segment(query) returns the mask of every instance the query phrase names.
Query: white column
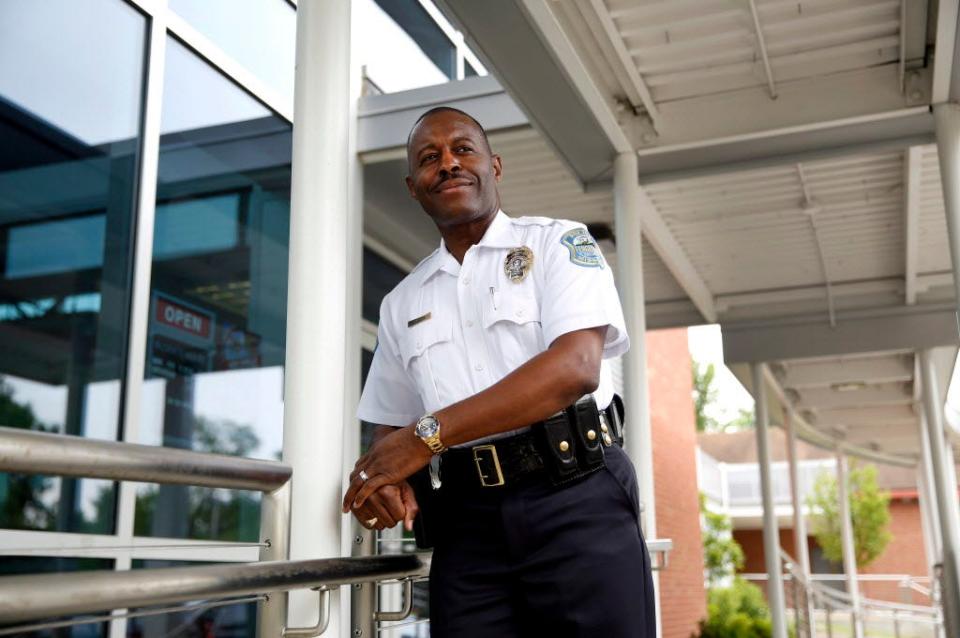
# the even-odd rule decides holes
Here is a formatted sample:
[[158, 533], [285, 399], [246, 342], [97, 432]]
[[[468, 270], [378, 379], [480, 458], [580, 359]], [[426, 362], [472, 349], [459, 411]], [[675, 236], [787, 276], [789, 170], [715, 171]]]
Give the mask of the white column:
[[778, 524], [774, 507], [773, 489], [768, 435], [769, 417], [762, 363], [752, 363], [751, 368], [752, 384], [756, 407], [756, 422], [755, 426], [763, 510], [763, 540], [766, 569], [768, 577], [768, 600], [771, 612], [773, 638], [787, 638], [786, 609], [781, 568]]
[[937, 508], [940, 521], [942, 548], [943, 580], [942, 600], [947, 636], [960, 636], [960, 568], [958, 564], [958, 551], [960, 547], [960, 517], [958, 513], [957, 494], [955, 488], [951, 490], [955, 482], [950, 476], [955, 470], [948, 457], [944, 439], [944, 428], [943, 405], [936, 377], [935, 366], [930, 349], [920, 352], [920, 367], [925, 414], [926, 430], [930, 453]]
[[960, 104], [946, 103], [933, 106], [936, 137], [948, 232], [948, 242], [950, 249], [954, 277], [955, 301], [960, 308]]
[[930, 578], [934, 578], [934, 565], [942, 560], [942, 545], [941, 526], [934, 485], [933, 470], [929, 440], [926, 431], [926, 417], [921, 409], [920, 418], [921, 427], [919, 432], [922, 452], [920, 463], [917, 468], [918, 482], [918, 497], [921, 513], [927, 562]]
[[[614, 167], [614, 194], [616, 253], [618, 268], [618, 288], [624, 313], [627, 331], [631, 340], [631, 349], [623, 358], [625, 418], [625, 449], [636, 469], [644, 510], [641, 516], [641, 523], [646, 539], [657, 538], [652, 441], [646, 363], [645, 334], [646, 330], [642, 251], [641, 218], [640, 208], [643, 204], [640, 190], [636, 153], [628, 152], [616, 156]], [[657, 615], [657, 636], [661, 635], [658, 573], [654, 572], [654, 580]]]
[[854, 629], [856, 638], [863, 638], [863, 625], [860, 608], [860, 601], [852, 518], [850, 506], [850, 498], [848, 480], [848, 465], [846, 455], [838, 448], [836, 468], [838, 491], [839, 508], [841, 523], [841, 539], [844, 570], [847, 581], [847, 589], [850, 596], [854, 619]]
[[[795, 544], [795, 557], [798, 562], [804, 580], [809, 584], [811, 572], [806, 524], [800, 492], [799, 476], [796, 451], [796, 435], [795, 428], [788, 413], [785, 417], [785, 425], [787, 436], [787, 451], [790, 476], [791, 494], [793, 513], [793, 528]], [[808, 591], [804, 597], [807, 617], [810, 623], [809, 632], [811, 638], [815, 636], [814, 609], [813, 601]]]
[[[349, 245], [354, 239], [353, 209], [348, 195], [350, 108], [350, 0], [299, 0], [297, 18], [288, 302], [284, 402], [283, 460], [293, 467], [290, 546], [291, 560], [341, 556], [341, 512], [344, 416], [347, 412], [345, 374], [348, 353], [347, 326], [349, 291], [360, 284], [360, 273], [351, 267], [354, 255]], [[318, 597], [313, 591], [291, 593], [288, 620], [291, 626], [314, 625], [318, 617]], [[329, 636], [343, 635], [339, 592], [332, 593]]]

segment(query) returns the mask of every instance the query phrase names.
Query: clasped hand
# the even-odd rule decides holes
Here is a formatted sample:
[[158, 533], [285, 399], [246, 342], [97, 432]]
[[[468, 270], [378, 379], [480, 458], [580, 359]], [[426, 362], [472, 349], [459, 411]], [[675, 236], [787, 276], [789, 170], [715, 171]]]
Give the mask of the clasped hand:
[[413, 521], [419, 510], [413, 491], [405, 479], [429, 463], [432, 453], [414, 434], [412, 427], [403, 427], [377, 439], [366, 453], [358, 459], [350, 476], [350, 482], [343, 499], [343, 513], [352, 512], [365, 527], [376, 529], [390, 528], [403, 520], [406, 530], [412, 530]]

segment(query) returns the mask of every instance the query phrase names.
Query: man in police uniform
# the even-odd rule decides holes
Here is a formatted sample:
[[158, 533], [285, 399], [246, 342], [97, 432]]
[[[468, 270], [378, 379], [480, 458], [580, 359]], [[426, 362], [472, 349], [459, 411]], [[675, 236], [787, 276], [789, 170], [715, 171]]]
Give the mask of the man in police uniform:
[[[431, 519], [427, 524], [434, 548], [430, 585], [431, 632], [434, 637], [584, 636], [593, 638], [650, 637], [656, 634], [649, 558], [638, 524], [638, 491], [635, 474], [616, 437], [610, 380], [601, 360], [623, 354], [630, 347], [612, 275], [593, 239], [581, 224], [539, 217], [510, 218], [500, 210], [501, 159], [491, 151], [484, 129], [468, 114], [442, 106], [421, 116], [408, 137], [408, 190], [438, 227], [443, 241], [382, 302], [377, 348], [359, 406], [359, 418], [379, 425], [372, 448], [357, 461], [342, 505], [369, 528], [383, 529], [403, 521], [410, 530], [421, 508]], [[414, 491], [406, 480], [429, 466], [433, 489]]]

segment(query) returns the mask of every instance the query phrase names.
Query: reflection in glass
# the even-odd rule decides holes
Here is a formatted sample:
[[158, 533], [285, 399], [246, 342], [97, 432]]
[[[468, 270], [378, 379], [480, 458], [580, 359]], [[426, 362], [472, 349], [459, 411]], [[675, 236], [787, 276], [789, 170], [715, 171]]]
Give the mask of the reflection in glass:
[[[0, 564], [0, 576], [5, 576], [97, 570], [108, 570], [113, 568], [113, 561], [108, 559], [51, 557], [47, 556], [4, 556]], [[17, 634], [15, 638], [106, 638], [108, 632], [107, 623], [93, 623]]]
[[[147, 616], [131, 619], [127, 623], [127, 638], [253, 638], [256, 634], [256, 603], [246, 603], [226, 606]], [[133, 560], [132, 569], [163, 568], [205, 564], [197, 562], [158, 560]]]
[[296, 14], [294, 8], [284, 0], [169, 0], [169, 6], [199, 31], [250, 71], [261, 81], [289, 100], [293, 100], [296, 26]]
[[364, 248], [363, 253], [362, 317], [375, 324], [379, 323], [379, 316], [380, 306], [385, 296], [408, 274], [368, 248]]
[[[116, 440], [128, 321], [132, 236], [146, 20], [121, 0], [88, 0], [79, 13], [71, 0], [6, 0], [0, 4], [0, 425]], [[112, 533], [116, 491], [112, 483], [0, 474], [0, 527]]]
[[[282, 447], [282, 367], [284, 359], [291, 143], [290, 123], [277, 117], [172, 38], [168, 40], [163, 104], [145, 383], [142, 396], [141, 440], [145, 443], [240, 456], [278, 458]], [[137, 535], [247, 541], [258, 538], [259, 493], [146, 485], [138, 492], [135, 525]]]
[[[402, 12], [411, 4], [419, 4], [415, 1], [404, 0], [388, 11], [381, 0], [357, 0], [355, 18], [359, 27], [357, 51], [367, 76], [382, 91], [389, 93], [444, 83], [455, 77], [456, 53], [451, 43], [448, 48], [441, 46], [432, 51], [441, 57], [440, 64], [422, 47], [416, 32], [412, 33], [401, 26], [392, 16]], [[433, 29], [440, 29], [427, 15]], [[435, 39], [434, 44], [442, 44], [443, 40]], [[422, 12], [423, 8], [418, 6], [413, 10]], [[445, 36], [441, 30], [439, 36], [445, 40]]]

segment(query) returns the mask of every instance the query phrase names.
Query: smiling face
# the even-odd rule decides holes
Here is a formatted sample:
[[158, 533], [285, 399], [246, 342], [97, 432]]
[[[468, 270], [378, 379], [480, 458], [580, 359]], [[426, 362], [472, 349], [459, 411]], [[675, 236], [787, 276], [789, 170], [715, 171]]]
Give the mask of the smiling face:
[[499, 156], [492, 154], [482, 132], [471, 119], [454, 111], [440, 111], [429, 115], [416, 125], [411, 134], [407, 149], [409, 173], [406, 181], [410, 194], [439, 227], [451, 226], [476, 221], [496, 213], [499, 208], [499, 195], [496, 185], [501, 179], [501, 162]]

